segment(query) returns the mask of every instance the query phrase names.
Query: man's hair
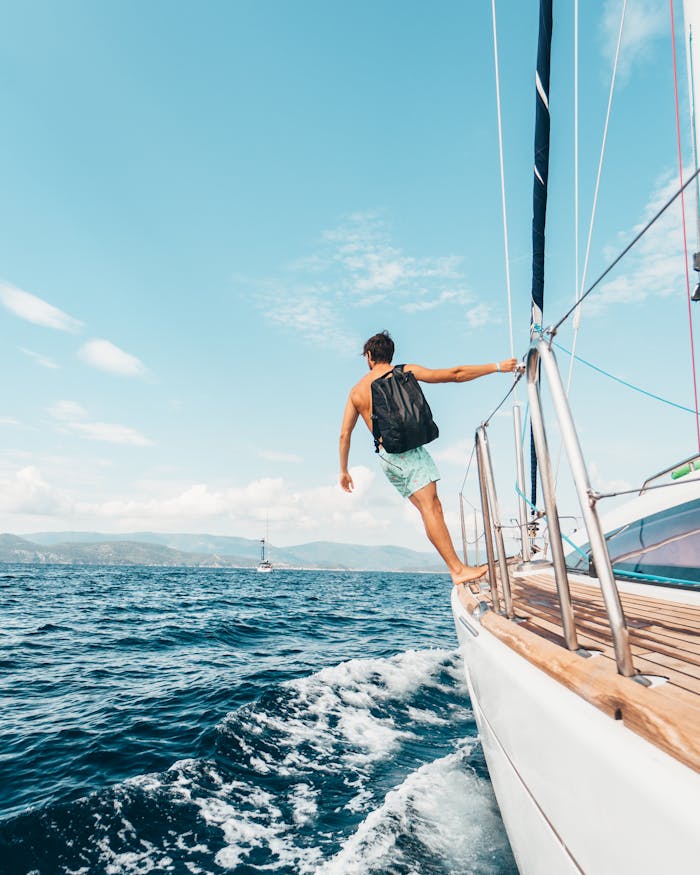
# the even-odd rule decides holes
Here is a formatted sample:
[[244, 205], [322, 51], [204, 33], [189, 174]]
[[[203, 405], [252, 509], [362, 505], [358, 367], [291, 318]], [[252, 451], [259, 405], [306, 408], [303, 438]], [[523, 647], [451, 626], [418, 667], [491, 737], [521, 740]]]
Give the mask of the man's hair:
[[386, 330], [369, 338], [364, 345], [362, 355], [365, 356], [368, 352], [375, 363], [391, 363], [394, 353], [395, 345], [389, 333]]

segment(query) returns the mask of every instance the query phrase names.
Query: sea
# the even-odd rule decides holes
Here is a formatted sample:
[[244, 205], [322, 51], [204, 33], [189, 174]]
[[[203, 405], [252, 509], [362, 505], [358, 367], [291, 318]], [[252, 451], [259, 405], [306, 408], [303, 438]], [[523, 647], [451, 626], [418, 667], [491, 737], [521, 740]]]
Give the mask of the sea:
[[447, 575], [275, 570], [270, 575], [237, 569], [8, 565], [0, 567], [0, 873], [38, 875], [116, 873], [309, 873], [343, 875], [366, 873], [518, 875], [491, 787], [467, 691], [449, 604], [450, 581]]

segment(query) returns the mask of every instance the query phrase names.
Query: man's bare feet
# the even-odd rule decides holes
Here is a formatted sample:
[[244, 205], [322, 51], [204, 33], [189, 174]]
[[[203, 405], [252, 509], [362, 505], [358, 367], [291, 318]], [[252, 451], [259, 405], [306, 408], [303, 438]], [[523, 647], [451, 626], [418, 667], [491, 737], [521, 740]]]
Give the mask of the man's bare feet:
[[469, 584], [474, 582], [485, 576], [489, 566], [485, 564], [478, 566], [463, 566], [463, 570], [458, 573], [451, 573], [452, 580], [454, 585], [465, 584]]

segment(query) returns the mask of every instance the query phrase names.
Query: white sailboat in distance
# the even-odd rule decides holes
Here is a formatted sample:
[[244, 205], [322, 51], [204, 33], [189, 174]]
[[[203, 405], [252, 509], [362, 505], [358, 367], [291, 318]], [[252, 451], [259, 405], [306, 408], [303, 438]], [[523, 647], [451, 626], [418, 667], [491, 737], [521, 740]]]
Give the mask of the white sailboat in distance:
[[[273, 567], [266, 554], [266, 547], [268, 539], [268, 530], [267, 519], [266, 521], [266, 536], [260, 540], [261, 548], [261, 558], [256, 568], [257, 572], [262, 573], [272, 573]], [[269, 556], [269, 549], [268, 554]]]

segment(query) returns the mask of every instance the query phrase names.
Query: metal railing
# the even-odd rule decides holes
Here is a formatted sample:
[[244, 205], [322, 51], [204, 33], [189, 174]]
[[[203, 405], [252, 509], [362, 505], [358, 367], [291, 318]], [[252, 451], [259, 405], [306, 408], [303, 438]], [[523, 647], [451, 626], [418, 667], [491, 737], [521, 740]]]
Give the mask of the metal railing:
[[[542, 409], [539, 380], [540, 364], [546, 377], [589, 541], [592, 559], [600, 586], [610, 626], [618, 671], [626, 677], [636, 674], [633, 664], [628, 631], [603, 532], [596, 508], [596, 495], [591, 486], [566, 395], [554, 354], [548, 341], [541, 337], [534, 340], [527, 356], [526, 371], [531, 424], [539, 470], [548, 528], [551, 554], [566, 646], [573, 651], [580, 650], [567, 572], [553, 475]], [[494, 610], [501, 611], [496, 571], [498, 561], [505, 616], [514, 617], [509, 574], [485, 423], [477, 429], [475, 437], [487, 559]], [[518, 410], [516, 422], [519, 491], [524, 495], [524, 479]], [[525, 508], [521, 500], [520, 515], [524, 561], [527, 539]]]
[[686, 465], [690, 465], [692, 471], [694, 468], [694, 463], [700, 461], [700, 457], [697, 453], [653, 475], [645, 480], [640, 490], [640, 495], [644, 493], [651, 484], [656, 480]]

